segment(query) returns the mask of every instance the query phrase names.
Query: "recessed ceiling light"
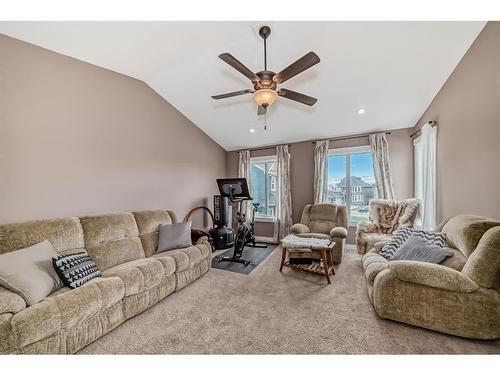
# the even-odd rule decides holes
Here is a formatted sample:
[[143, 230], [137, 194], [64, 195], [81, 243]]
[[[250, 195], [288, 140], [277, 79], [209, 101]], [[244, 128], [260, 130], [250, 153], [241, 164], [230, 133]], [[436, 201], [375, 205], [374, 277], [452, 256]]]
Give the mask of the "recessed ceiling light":
[[254, 128], [250, 128], [249, 131], [251, 133], [255, 133], [256, 130]]
[[358, 109], [357, 113], [358, 115], [362, 115], [366, 113], [366, 110], [363, 108], [359, 108], [361, 109]]

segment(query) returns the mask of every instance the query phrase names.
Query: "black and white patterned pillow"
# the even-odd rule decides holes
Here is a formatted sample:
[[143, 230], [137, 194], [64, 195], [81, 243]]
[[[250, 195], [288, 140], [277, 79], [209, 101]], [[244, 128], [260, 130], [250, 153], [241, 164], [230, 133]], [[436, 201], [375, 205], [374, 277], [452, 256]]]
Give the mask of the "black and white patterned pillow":
[[94, 261], [84, 252], [82, 252], [73, 254], [53, 256], [53, 264], [56, 271], [63, 282], [64, 285], [70, 288], [74, 289], [84, 284], [93, 278], [100, 277], [101, 274]]
[[380, 255], [388, 259], [392, 257], [403, 243], [409, 238], [413, 236], [425, 239], [433, 243], [441, 248], [445, 246], [446, 241], [444, 233], [439, 232], [427, 231], [418, 229], [403, 227], [397, 229], [394, 233], [394, 238], [379, 251]]

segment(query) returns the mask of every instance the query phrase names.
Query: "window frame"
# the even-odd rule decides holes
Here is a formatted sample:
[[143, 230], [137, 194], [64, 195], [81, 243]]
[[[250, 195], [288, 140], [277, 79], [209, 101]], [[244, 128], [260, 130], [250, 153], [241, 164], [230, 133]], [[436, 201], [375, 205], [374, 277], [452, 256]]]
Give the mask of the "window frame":
[[[277, 163], [277, 155], [269, 155], [267, 156], [262, 156], [250, 157], [250, 171], [253, 164], [272, 163]], [[274, 215], [264, 215], [256, 213], [255, 217], [255, 221], [260, 222], [276, 222], [277, 218], [276, 217], [276, 210]], [[266, 207], [268, 207], [268, 198], [271, 187], [270, 182], [268, 187], [268, 184], [267, 178], [266, 177], [265, 180], [265, 187], [264, 185], [265, 193]], [[275, 192], [278, 188], [278, 183], [276, 175], [275, 182]], [[251, 193], [253, 197], [251, 189], [251, 182], [249, 188]], [[267, 177], [267, 168], [265, 171]]]
[[346, 206], [349, 226], [353, 227], [357, 226], [359, 221], [351, 220], [351, 214], [352, 194], [358, 191], [351, 191], [351, 156], [356, 154], [360, 154], [371, 153], [371, 145], [364, 145], [362, 146], [356, 146], [340, 148], [333, 148], [329, 149], [328, 153], [328, 157], [333, 156], [345, 156], [346, 166], [345, 176], [346, 180], [346, 191], [348, 192]]

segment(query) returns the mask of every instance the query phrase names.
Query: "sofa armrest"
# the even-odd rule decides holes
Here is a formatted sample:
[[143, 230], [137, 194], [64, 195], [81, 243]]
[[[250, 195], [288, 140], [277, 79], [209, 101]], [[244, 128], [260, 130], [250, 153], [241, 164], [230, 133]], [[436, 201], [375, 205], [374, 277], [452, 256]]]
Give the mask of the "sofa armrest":
[[413, 283], [435, 288], [452, 291], [465, 293], [469, 293], [478, 289], [479, 285], [460, 272], [444, 266], [430, 263], [413, 261], [390, 261], [389, 268], [398, 279], [405, 282]]
[[296, 223], [290, 227], [290, 233], [293, 234], [310, 233], [310, 231], [309, 227], [304, 224], [300, 223]]
[[348, 232], [346, 228], [342, 227], [335, 227], [331, 229], [330, 234], [331, 237], [346, 238]]
[[375, 249], [377, 252], [377, 253], [387, 244], [391, 242], [392, 241], [380, 241], [378, 242], [377, 242], [373, 245]]
[[0, 314], [7, 313], [15, 314], [22, 310], [26, 308], [26, 303], [24, 299], [19, 295], [4, 288], [0, 286]]
[[203, 237], [198, 238], [194, 245], [205, 244], [203, 243], [208, 242], [208, 237], [206, 236], [201, 236]]

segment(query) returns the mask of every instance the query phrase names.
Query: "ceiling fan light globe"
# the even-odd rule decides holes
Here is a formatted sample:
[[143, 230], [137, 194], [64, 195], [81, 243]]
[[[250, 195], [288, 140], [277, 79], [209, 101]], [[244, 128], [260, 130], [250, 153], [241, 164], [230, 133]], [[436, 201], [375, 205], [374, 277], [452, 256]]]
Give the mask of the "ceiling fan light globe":
[[261, 89], [256, 91], [253, 95], [255, 102], [260, 106], [271, 106], [274, 102], [277, 99], [278, 95], [274, 90], [270, 89]]

